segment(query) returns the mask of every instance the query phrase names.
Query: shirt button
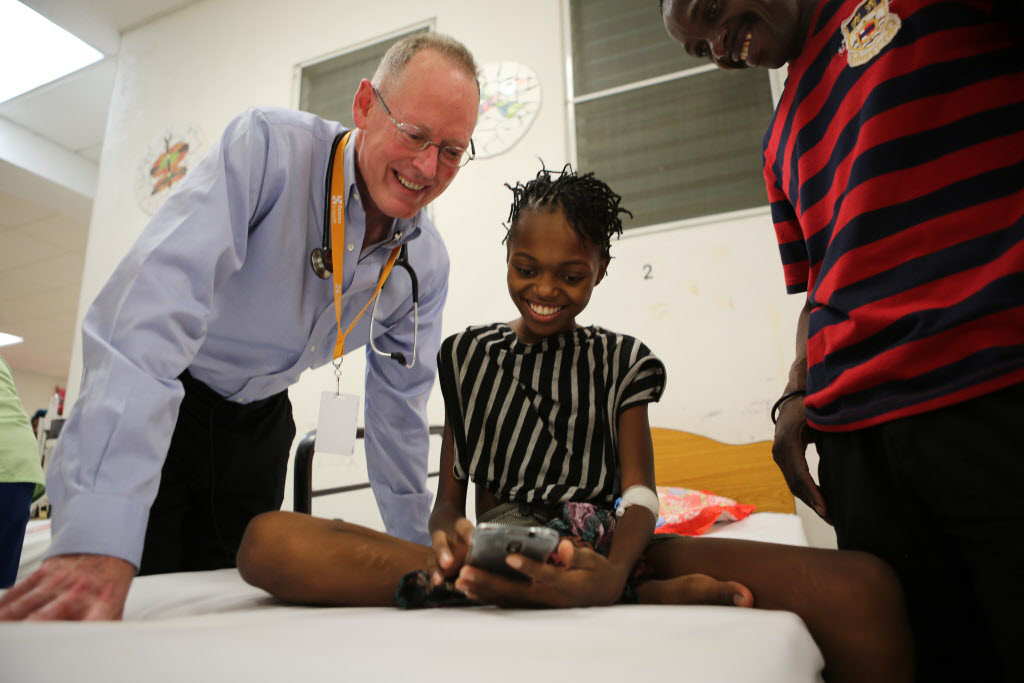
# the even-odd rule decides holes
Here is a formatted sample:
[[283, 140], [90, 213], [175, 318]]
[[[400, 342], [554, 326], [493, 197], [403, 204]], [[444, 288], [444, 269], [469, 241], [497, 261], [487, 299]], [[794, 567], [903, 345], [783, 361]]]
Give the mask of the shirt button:
[[316, 347], [314, 344], [310, 349], [311, 352], [315, 352], [316, 348]]
[[347, 246], [347, 250], [351, 253], [354, 249], [354, 245], [353, 243], [349, 243]]

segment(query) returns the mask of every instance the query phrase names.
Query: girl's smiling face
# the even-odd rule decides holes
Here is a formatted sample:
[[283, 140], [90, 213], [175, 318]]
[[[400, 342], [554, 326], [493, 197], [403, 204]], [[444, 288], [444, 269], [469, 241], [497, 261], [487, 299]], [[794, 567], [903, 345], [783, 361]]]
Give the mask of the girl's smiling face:
[[575, 231], [560, 208], [549, 210], [528, 210], [521, 213], [507, 240], [507, 279], [509, 292], [522, 317], [509, 324], [523, 343], [535, 343], [546, 337], [575, 329], [577, 325], [575, 317], [587, 307], [594, 288], [604, 276], [608, 262], [602, 255], [602, 248]]

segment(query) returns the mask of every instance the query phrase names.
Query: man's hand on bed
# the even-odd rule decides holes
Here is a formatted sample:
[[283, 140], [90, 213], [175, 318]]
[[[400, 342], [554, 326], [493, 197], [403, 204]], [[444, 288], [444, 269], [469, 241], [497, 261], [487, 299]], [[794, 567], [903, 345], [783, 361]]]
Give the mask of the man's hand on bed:
[[454, 585], [476, 601], [507, 607], [576, 607], [614, 604], [621, 596], [628, 574], [600, 554], [588, 548], [577, 548], [569, 540], [561, 540], [557, 550], [561, 566], [538, 562], [519, 554], [509, 555], [507, 562], [514, 568], [529, 577], [530, 581], [517, 580], [467, 565], [462, 568]]
[[435, 553], [428, 563], [427, 571], [433, 585], [441, 585], [446, 580], [454, 579], [465, 562], [474, 527], [472, 523], [463, 516], [455, 520], [451, 529], [437, 529], [432, 534], [432, 543]]
[[805, 408], [802, 401], [793, 399], [784, 402], [779, 411], [772, 450], [774, 460], [781, 471], [791, 492], [827, 522], [832, 523], [828, 516], [826, 503], [820, 489], [814, 481], [808, 467], [806, 457], [806, 449], [811, 440], [806, 420]]
[[0, 620], [114, 620], [122, 617], [128, 590], [135, 573], [135, 566], [124, 560], [106, 555], [81, 554], [57, 556], [45, 560], [37, 570], [9, 590], [0, 600]]

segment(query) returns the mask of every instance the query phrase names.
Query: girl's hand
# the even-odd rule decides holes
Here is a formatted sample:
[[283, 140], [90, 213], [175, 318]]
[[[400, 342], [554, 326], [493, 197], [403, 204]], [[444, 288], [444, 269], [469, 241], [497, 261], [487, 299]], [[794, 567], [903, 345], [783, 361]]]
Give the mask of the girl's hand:
[[449, 529], [437, 529], [432, 534], [432, 544], [435, 552], [427, 569], [433, 585], [441, 585], [447, 579], [453, 579], [465, 563], [474, 528], [472, 523], [464, 517], [459, 517]]
[[526, 576], [527, 581], [510, 578], [467, 565], [462, 568], [454, 586], [476, 601], [508, 607], [522, 606], [562, 608], [613, 604], [620, 598], [628, 574], [600, 554], [588, 548], [578, 548], [564, 538], [556, 549], [562, 566], [538, 562], [520, 554], [508, 555], [507, 563]]

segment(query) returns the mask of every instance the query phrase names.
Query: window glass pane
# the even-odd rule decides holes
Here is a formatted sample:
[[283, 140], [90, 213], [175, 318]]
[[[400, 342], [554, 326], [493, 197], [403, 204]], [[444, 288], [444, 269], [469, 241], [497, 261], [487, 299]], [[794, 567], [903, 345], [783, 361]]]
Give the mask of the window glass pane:
[[769, 79], [761, 69], [727, 72], [713, 71], [575, 105], [579, 170], [592, 171], [623, 197], [623, 205], [634, 213], [635, 219], [624, 224], [630, 228], [766, 205], [766, 196], [761, 165], [761, 141], [772, 112]]
[[420, 31], [415, 31], [353, 51], [345, 53], [302, 69], [299, 108], [327, 119], [337, 121], [347, 128], [355, 127], [351, 114], [352, 100], [361, 79], [372, 77], [382, 57], [393, 44], [403, 37]]
[[707, 64], [707, 60], [701, 60], [688, 56], [681, 47], [668, 36], [660, 17], [657, 0], [572, 0], [571, 5], [574, 93], [577, 97], [621, 85]]

